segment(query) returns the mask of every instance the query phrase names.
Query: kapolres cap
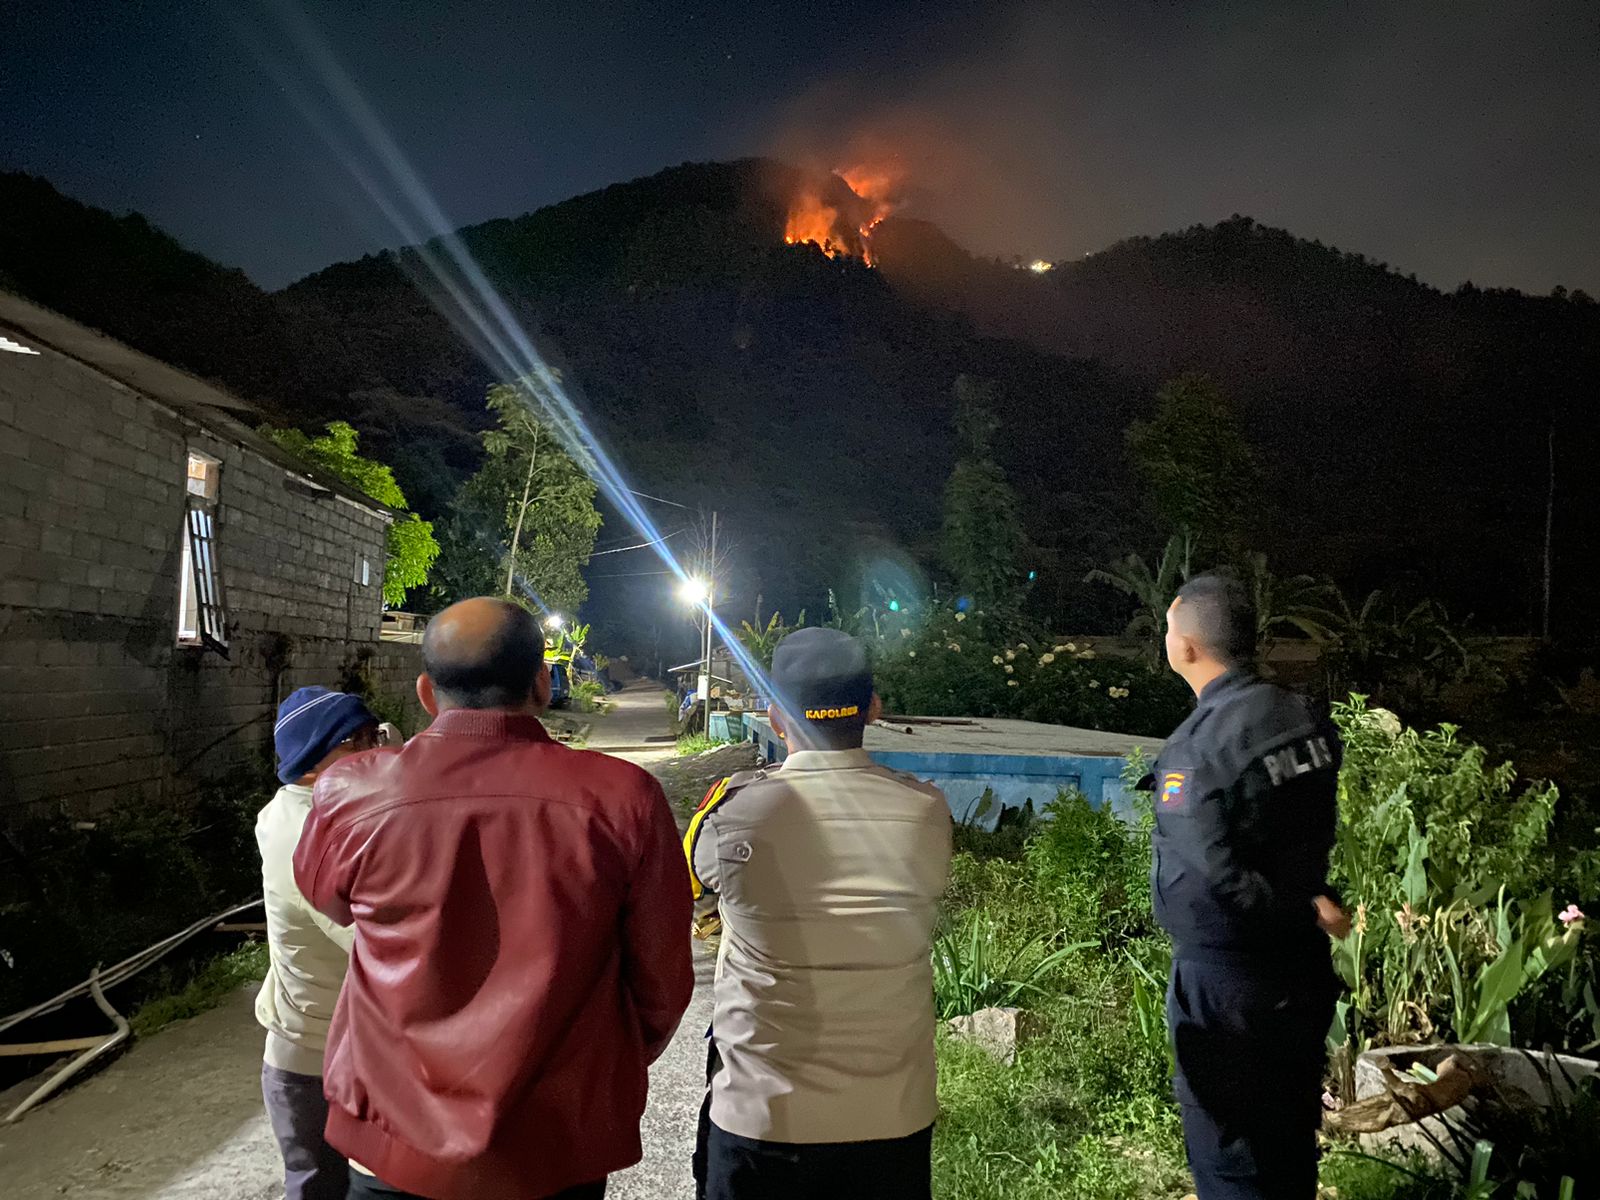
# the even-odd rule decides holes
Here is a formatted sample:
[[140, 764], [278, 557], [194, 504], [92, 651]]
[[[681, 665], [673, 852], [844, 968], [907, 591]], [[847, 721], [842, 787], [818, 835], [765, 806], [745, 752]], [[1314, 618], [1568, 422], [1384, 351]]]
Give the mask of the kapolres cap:
[[779, 708], [792, 718], [823, 724], [836, 721], [863, 721], [871, 702], [874, 686], [865, 648], [860, 641], [838, 630], [823, 628], [804, 628], [783, 638], [774, 653], [771, 677]]

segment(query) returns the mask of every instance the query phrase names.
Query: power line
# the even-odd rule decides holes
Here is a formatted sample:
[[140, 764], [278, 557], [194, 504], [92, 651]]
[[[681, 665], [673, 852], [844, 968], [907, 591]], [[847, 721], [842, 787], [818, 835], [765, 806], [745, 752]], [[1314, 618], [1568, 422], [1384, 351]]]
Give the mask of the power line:
[[589, 576], [590, 579], [618, 578], [648, 576], [656, 576], [674, 574], [675, 572], [668, 570], [660, 570], [658, 571], [649, 571], [605, 574]]
[[687, 510], [691, 508], [691, 506], [651, 495], [638, 491], [627, 489], [629, 494], [660, 503]]
[[659, 545], [665, 543], [669, 538], [685, 531], [688, 527], [683, 527], [656, 539], [618, 548], [595, 551], [591, 553], [590, 558], [612, 554], [632, 551]]

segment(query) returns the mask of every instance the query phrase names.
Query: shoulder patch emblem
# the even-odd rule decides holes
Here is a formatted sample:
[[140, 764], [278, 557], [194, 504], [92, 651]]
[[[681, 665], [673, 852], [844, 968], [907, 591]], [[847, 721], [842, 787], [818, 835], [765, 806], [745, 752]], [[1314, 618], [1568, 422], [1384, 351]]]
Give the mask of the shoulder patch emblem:
[[1186, 797], [1189, 780], [1188, 773], [1181, 771], [1164, 771], [1161, 776], [1160, 803], [1167, 807], [1180, 806]]

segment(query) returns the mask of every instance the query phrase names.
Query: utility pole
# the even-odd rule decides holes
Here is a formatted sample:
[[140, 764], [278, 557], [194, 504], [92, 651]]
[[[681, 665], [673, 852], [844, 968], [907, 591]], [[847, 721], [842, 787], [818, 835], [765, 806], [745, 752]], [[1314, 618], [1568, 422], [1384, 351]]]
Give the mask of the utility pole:
[[711, 736], [710, 719], [711, 712], [712, 616], [715, 598], [716, 547], [718, 515], [714, 510], [712, 514], [710, 548], [706, 581], [707, 587], [706, 598], [702, 679], [704, 714], [703, 729], [708, 742]]

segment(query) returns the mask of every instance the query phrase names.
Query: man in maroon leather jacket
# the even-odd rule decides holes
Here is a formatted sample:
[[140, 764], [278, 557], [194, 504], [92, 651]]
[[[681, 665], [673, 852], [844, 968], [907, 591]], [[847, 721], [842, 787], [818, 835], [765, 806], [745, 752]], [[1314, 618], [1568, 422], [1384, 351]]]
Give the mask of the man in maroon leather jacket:
[[537, 719], [550, 697], [542, 634], [528, 612], [499, 600], [473, 599], [446, 609], [427, 628], [417, 694], [435, 722], [401, 749], [359, 753], [321, 776], [294, 861], [296, 880], [313, 907], [356, 930], [349, 970], [331, 1026], [323, 1077], [330, 1106], [327, 1140], [352, 1161], [351, 1199], [413, 1195], [436, 1200], [524, 1200], [602, 1196], [607, 1174], [638, 1162], [648, 1065], [667, 1045], [691, 996], [690, 889], [674, 823], [660, 786], [644, 770], [620, 760], [555, 744]]

